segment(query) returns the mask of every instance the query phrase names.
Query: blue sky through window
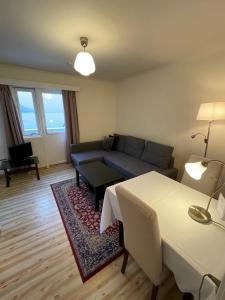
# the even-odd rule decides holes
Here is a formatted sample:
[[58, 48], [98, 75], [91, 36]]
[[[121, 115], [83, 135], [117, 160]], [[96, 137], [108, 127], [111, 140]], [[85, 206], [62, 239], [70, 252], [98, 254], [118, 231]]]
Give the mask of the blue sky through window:
[[65, 124], [64, 111], [62, 95], [61, 93], [42, 93], [44, 109], [46, 125], [46, 128], [48, 133], [60, 132], [64, 132], [65, 130]]
[[24, 135], [27, 135], [38, 134], [38, 129], [37, 122], [34, 105], [33, 99], [33, 95], [31, 91], [17, 91], [18, 98], [20, 109], [23, 126], [23, 131]]

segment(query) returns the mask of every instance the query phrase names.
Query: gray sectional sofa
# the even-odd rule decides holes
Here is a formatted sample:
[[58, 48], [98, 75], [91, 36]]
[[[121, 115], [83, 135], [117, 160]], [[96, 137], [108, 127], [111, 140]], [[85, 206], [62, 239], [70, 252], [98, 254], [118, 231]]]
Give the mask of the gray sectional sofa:
[[74, 166], [100, 160], [104, 162], [107, 165], [118, 171], [123, 175], [125, 179], [129, 179], [151, 171], [156, 171], [173, 179], [177, 179], [177, 169], [173, 167], [173, 156], [172, 158], [173, 147], [149, 141], [131, 136], [120, 135], [116, 135], [114, 144], [112, 150], [107, 151], [103, 149], [103, 141], [95, 141], [71, 145], [71, 158]]

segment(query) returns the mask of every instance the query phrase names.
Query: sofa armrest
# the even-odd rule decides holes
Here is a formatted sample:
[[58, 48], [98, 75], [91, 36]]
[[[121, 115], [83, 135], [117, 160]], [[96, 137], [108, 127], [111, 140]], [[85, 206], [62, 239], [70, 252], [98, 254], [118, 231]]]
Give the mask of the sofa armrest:
[[174, 168], [170, 168], [168, 169], [159, 171], [159, 173], [160, 173], [172, 179], [177, 180], [178, 170], [179, 169]]
[[76, 153], [90, 151], [94, 150], [101, 149], [102, 141], [93, 141], [89, 142], [85, 142], [77, 144], [71, 144], [71, 153]]

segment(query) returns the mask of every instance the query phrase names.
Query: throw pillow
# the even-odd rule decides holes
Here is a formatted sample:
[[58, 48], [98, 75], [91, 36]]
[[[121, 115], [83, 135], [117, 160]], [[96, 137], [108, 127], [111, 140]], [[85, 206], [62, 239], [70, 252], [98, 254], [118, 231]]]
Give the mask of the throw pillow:
[[113, 146], [114, 141], [114, 137], [112, 136], [108, 136], [110, 137], [105, 137], [102, 143], [102, 148], [106, 151], [111, 151]]

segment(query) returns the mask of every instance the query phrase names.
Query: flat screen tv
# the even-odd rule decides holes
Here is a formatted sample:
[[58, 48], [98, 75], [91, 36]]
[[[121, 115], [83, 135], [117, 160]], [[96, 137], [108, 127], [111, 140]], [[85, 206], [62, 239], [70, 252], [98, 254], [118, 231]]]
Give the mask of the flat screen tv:
[[29, 142], [24, 143], [19, 145], [9, 147], [9, 152], [11, 160], [17, 162], [18, 160], [18, 162], [30, 157], [31, 156], [33, 155], [31, 143]]

